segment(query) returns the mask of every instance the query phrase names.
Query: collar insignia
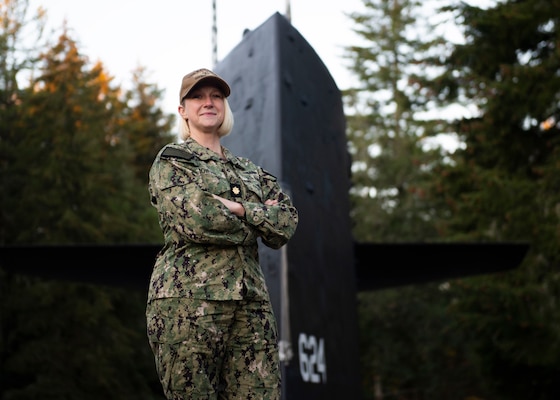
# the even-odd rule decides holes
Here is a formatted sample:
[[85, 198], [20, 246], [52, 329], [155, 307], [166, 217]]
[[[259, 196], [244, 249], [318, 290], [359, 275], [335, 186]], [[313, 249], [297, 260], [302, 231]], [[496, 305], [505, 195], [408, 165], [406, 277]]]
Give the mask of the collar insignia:
[[234, 197], [240, 197], [241, 195], [241, 188], [240, 184], [235, 183], [231, 183], [230, 186], [230, 192], [233, 198]]

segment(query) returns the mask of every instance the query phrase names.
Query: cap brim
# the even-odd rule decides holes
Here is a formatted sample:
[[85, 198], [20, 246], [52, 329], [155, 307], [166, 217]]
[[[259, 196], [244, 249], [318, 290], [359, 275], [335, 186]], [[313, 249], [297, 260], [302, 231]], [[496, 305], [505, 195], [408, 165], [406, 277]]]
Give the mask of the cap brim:
[[[199, 80], [189, 91], [189, 92], [194, 89], [194, 88], [199, 87], [204, 84], [211, 84], [219, 88], [223, 93], [225, 97], [228, 97], [231, 93], [229, 85], [223, 80], [217, 77], [212, 76], [208, 76]], [[187, 93], [185, 95], [189, 93], [187, 91]]]

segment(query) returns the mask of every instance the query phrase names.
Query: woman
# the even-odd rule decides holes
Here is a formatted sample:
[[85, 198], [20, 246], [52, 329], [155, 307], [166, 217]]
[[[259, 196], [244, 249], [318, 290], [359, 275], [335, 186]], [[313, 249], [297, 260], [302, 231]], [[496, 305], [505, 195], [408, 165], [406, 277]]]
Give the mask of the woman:
[[155, 357], [156, 368], [166, 396], [171, 399], [280, 399], [280, 371], [277, 338], [277, 328], [267, 288], [258, 258], [257, 237], [268, 247], [277, 249], [287, 243], [297, 229], [298, 215], [288, 195], [282, 191], [275, 177], [247, 159], [234, 156], [219, 140], [233, 128], [233, 115], [227, 101], [231, 87], [211, 70], [201, 69], [188, 74], [183, 78], [180, 91], [181, 143], [167, 145], [158, 153], [151, 168], [149, 188], [152, 205], [158, 210], [160, 226], [164, 237], [164, 246], [157, 257], [150, 282], [146, 314], [148, 338]]

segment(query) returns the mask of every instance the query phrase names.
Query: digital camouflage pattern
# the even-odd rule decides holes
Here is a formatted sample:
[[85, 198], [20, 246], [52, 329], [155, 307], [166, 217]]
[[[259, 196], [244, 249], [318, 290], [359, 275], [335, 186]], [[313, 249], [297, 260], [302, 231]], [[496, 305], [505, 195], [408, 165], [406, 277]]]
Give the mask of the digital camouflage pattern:
[[186, 399], [200, 399], [279, 400], [281, 395], [280, 382], [279, 355], [277, 347], [277, 331], [274, 316], [269, 302], [237, 301], [214, 301], [194, 299], [178, 299], [174, 298], [153, 300], [148, 306], [148, 336], [156, 361], [156, 368], [167, 398], [175, 400]]
[[[157, 256], [149, 286], [147, 312], [148, 334], [156, 360], [156, 367], [169, 399], [211, 399], [222, 387], [230, 394], [240, 388], [245, 390], [227, 399], [240, 398], [279, 399], [279, 373], [276, 325], [265, 280], [258, 259], [258, 237], [267, 246], [277, 249], [286, 244], [295, 232], [298, 222], [298, 214], [290, 198], [281, 188], [275, 177], [247, 159], [235, 156], [224, 147], [225, 160], [189, 137], [184, 143], [167, 145], [157, 155], [150, 171], [149, 189], [152, 204], [157, 210], [165, 244]], [[211, 194], [242, 203], [246, 212], [244, 218], [237, 217]], [[235, 312], [246, 324], [233, 327], [227, 324]], [[194, 397], [176, 394], [175, 389], [187, 391], [199, 390], [203, 393]], [[278, 199], [278, 205], [268, 206], [263, 203], [269, 199]], [[219, 378], [219, 363], [223, 356], [226, 360]], [[250, 387], [260, 387], [263, 392], [258, 394]], [[202, 353], [211, 354], [210, 358], [200, 359]], [[238, 342], [249, 338], [246, 343]], [[269, 393], [266, 387], [274, 389]]]
[[[164, 247], [159, 254], [154, 267], [149, 290], [149, 301], [157, 298], [182, 297], [221, 300], [239, 300], [249, 296], [268, 300], [268, 293], [258, 258], [257, 237], [267, 246], [276, 249], [287, 243], [294, 233], [298, 222], [298, 214], [288, 195], [282, 191], [275, 177], [247, 159], [236, 157], [224, 148], [225, 160], [190, 138], [183, 143], [166, 145], [158, 154], [151, 169], [149, 189], [152, 203], [158, 210], [160, 224], [164, 237]], [[242, 203], [246, 212], [244, 219], [235, 216], [218, 200], [213, 198], [212, 194]], [[278, 199], [279, 203], [274, 206], [263, 205], [267, 199]]]

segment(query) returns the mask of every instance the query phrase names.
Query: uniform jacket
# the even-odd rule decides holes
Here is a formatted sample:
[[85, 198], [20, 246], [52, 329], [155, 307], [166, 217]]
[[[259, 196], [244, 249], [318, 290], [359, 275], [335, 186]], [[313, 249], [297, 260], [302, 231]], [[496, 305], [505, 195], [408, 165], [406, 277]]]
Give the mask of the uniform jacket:
[[[250, 297], [269, 299], [268, 292], [258, 257], [258, 237], [269, 247], [277, 249], [286, 244], [295, 232], [298, 221], [298, 214], [290, 198], [280, 187], [275, 177], [247, 159], [234, 156], [227, 148], [222, 147], [226, 160], [189, 137], [184, 143], [168, 144], [158, 153], [150, 170], [149, 189], [152, 204], [158, 211], [159, 221], [164, 237], [164, 245], [156, 259], [149, 287], [148, 301], [158, 298], [179, 297], [219, 300], [237, 300]], [[212, 194], [242, 203], [246, 212], [243, 218], [235, 216], [218, 200], [213, 198]], [[266, 199], [278, 199], [279, 203], [274, 206], [263, 205]]]

